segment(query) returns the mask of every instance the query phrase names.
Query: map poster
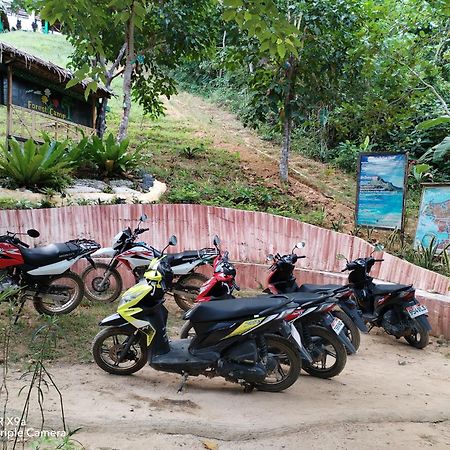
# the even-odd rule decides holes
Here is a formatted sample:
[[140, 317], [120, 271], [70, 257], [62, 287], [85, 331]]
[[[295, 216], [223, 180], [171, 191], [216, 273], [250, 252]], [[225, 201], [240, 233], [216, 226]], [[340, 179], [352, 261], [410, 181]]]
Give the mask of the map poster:
[[450, 184], [434, 184], [424, 184], [418, 222], [415, 239], [415, 247], [421, 244], [426, 247], [430, 244], [431, 240], [435, 237], [438, 248], [443, 249], [450, 241], [449, 235], [450, 229]]
[[361, 153], [359, 158], [357, 199], [356, 206], [356, 225], [374, 228], [403, 230], [404, 206], [407, 175], [408, 158], [406, 153]]

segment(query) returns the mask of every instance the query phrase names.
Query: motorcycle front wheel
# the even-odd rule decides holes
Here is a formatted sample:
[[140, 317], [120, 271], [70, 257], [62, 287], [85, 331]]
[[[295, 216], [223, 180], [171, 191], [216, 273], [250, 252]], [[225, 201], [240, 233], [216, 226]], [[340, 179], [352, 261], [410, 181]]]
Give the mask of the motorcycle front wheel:
[[112, 302], [119, 297], [123, 289], [123, 282], [120, 273], [114, 268], [108, 268], [108, 265], [103, 263], [95, 263], [95, 267], [89, 266], [83, 271], [81, 277], [83, 281], [85, 289], [85, 296], [92, 301], [100, 301], [106, 303]]
[[297, 348], [288, 340], [280, 336], [268, 334], [264, 336], [268, 350], [266, 369], [267, 367], [267, 375], [264, 381], [259, 383], [255, 383], [256, 389], [268, 392], [279, 392], [288, 388], [296, 382], [300, 374], [301, 368], [301, 362]]
[[34, 307], [40, 314], [53, 315], [58, 315], [67, 314], [74, 310], [79, 305], [82, 300], [84, 292], [83, 282], [77, 274], [71, 272], [67, 272], [59, 276], [52, 278], [46, 286], [42, 286], [40, 290], [35, 296], [33, 300]]
[[407, 336], [404, 336], [405, 340], [412, 346], [418, 349], [423, 349], [428, 345], [429, 341], [429, 332], [421, 325], [417, 319], [410, 319], [413, 323], [411, 334]]
[[188, 275], [181, 278], [178, 282], [174, 283], [172, 291], [173, 291], [174, 300], [177, 304], [183, 311], [187, 311], [194, 306], [197, 297], [199, 293], [200, 288], [209, 278], [203, 274], [194, 272], [194, 273]]
[[[134, 335], [134, 330], [121, 327], [109, 327], [102, 330], [95, 336], [92, 347], [92, 351], [94, 360], [101, 369], [109, 373], [117, 375], [130, 375], [140, 370], [147, 363], [148, 353], [146, 343], [142, 336]], [[123, 360], [119, 361], [121, 354], [126, 347], [131, 338], [133, 341]]]
[[304, 360], [302, 367], [306, 372], [315, 377], [327, 379], [334, 377], [340, 374], [346, 365], [347, 357], [347, 353], [345, 348], [334, 333], [322, 327], [314, 325], [310, 325], [307, 330], [310, 342], [306, 346], [308, 351], [313, 359], [312, 364]]

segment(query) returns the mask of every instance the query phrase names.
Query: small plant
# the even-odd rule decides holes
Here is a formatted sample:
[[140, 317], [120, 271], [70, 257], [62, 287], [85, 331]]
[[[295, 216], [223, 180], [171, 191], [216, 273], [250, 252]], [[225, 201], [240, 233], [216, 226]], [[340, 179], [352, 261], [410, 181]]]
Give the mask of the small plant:
[[427, 246], [421, 242], [416, 249], [412, 249], [404, 255], [408, 261], [427, 269], [446, 274], [447, 276], [450, 272], [450, 259], [448, 253], [450, 246], [450, 242], [444, 246], [440, 246], [434, 235]]
[[70, 175], [76, 165], [79, 155], [79, 151], [77, 147], [71, 147], [67, 141], [61, 142], [47, 140], [42, 144], [37, 144], [31, 139], [22, 144], [13, 138], [9, 140], [9, 149], [1, 145], [0, 168], [0, 174], [9, 178], [18, 186], [32, 188], [46, 187], [60, 189], [68, 185], [70, 179]]
[[333, 163], [341, 169], [348, 172], [356, 172], [357, 164], [359, 153], [369, 151], [376, 146], [370, 143], [369, 137], [367, 135], [363, 143], [359, 145], [347, 140], [347, 141], [340, 143], [336, 149], [337, 156], [333, 159]]
[[417, 164], [413, 166], [411, 170], [410, 177], [414, 182], [412, 187], [420, 187], [420, 184], [427, 181], [432, 181], [433, 176], [431, 172], [432, 166], [428, 164], [423, 163], [421, 164]]
[[338, 219], [339, 220], [333, 221], [331, 221], [331, 227], [334, 231], [338, 232], [342, 232], [344, 229], [345, 220], [343, 216], [341, 214]]
[[180, 154], [188, 159], [194, 159], [194, 158], [202, 153], [204, 153], [206, 149], [205, 150], [204, 144], [200, 144], [200, 146], [192, 147], [188, 146], [183, 148], [180, 150]]
[[125, 139], [119, 143], [117, 143], [112, 133], [107, 138], [103, 140], [94, 135], [86, 145], [86, 152], [88, 157], [104, 175], [109, 176], [115, 174], [119, 174], [133, 170], [142, 162], [142, 156], [140, 153], [140, 148], [137, 148], [133, 151], [129, 149], [129, 140]]

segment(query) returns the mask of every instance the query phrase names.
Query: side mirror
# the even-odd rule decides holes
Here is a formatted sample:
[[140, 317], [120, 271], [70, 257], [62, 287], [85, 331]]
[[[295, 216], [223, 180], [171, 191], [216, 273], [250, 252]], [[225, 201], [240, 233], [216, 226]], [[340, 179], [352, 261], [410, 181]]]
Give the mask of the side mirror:
[[140, 221], [142, 222], [146, 222], [148, 218], [148, 217], [145, 213], [140, 216]]
[[169, 239], [169, 245], [171, 246], [175, 246], [177, 243], [177, 239], [175, 235], [172, 235]]
[[379, 243], [377, 243], [374, 247], [374, 252], [379, 252], [384, 250], [384, 245], [383, 245]]
[[347, 262], [347, 258], [342, 254], [337, 254], [336, 257], [337, 260], [346, 260]]
[[296, 248], [300, 249], [305, 247], [306, 245], [307, 244], [303, 241], [299, 241], [301, 242], [297, 242], [294, 247], [294, 249]]
[[219, 246], [220, 242], [221, 242], [219, 237], [217, 236], [219, 235], [214, 235], [213, 240], [213, 245], [217, 247]]
[[28, 231], [27, 229], [27, 235], [33, 238], [36, 238], [40, 236], [40, 234], [37, 230], [33, 229], [29, 229]]
[[268, 261], [272, 261], [274, 260], [274, 256], [273, 254], [269, 254], [268, 256], [267, 254], [266, 260]]

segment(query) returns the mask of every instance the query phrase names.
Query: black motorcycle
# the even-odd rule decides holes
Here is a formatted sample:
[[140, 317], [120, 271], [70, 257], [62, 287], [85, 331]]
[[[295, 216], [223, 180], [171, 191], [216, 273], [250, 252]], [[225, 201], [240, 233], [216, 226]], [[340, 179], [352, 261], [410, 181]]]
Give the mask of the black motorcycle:
[[415, 290], [412, 285], [390, 284], [375, 284], [369, 273], [376, 262], [382, 262], [384, 259], [376, 259], [372, 256], [365, 258], [359, 258], [353, 261], [349, 261], [342, 255], [338, 255], [339, 259], [346, 259], [346, 266], [342, 271], [350, 271], [348, 279], [353, 294], [352, 296], [356, 301], [361, 312], [363, 320], [370, 326], [369, 330], [374, 327], [381, 327], [389, 334], [394, 336], [398, 339], [404, 337], [407, 342], [414, 347], [421, 349], [428, 345], [431, 326], [427, 318], [428, 312], [426, 306], [420, 304], [415, 296]]
[[[197, 336], [193, 339], [181, 339], [169, 341], [166, 330], [167, 310], [163, 305], [165, 293], [174, 278], [169, 256], [164, 255], [164, 249], [160, 256], [153, 259], [140, 282], [125, 292], [122, 296], [116, 313], [102, 320], [100, 326], [105, 327], [95, 338], [93, 344], [94, 361], [104, 370], [112, 374], [127, 375], [140, 370], [147, 361], [154, 370], [177, 373], [184, 376], [180, 391], [188, 376], [204, 375], [210, 377], [220, 376], [227, 380], [243, 385], [247, 392], [255, 388], [265, 391], [278, 392], [290, 387], [298, 378], [301, 367], [298, 347], [303, 345], [295, 328], [283, 319], [298, 307], [285, 297], [274, 296], [270, 299], [251, 298], [244, 302], [229, 300], [201, 304], [188, 311], [185, 316], [193, 325]], [[175, 245], [177, 239], [173, 235], [168, 244]]]

